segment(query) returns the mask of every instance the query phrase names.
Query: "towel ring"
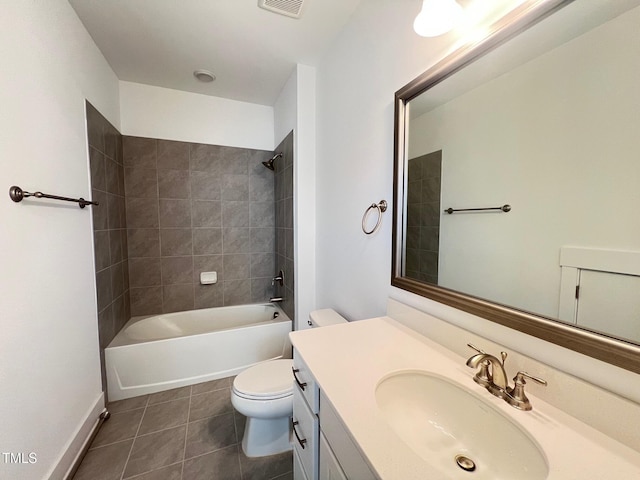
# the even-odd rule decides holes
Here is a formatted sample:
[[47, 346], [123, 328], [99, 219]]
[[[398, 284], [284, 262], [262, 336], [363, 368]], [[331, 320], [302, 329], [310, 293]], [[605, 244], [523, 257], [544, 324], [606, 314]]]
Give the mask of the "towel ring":
[[[366, 210], [363, 216], [362, 221], [362, 229], [365, 234], [369, 235], [377, 231], [381, 223], [382, 219], [382, 213], [387, 210], [387, 203], [385, 200], [381, 200], [378, 204], [374, 203], [369, 206]], [[375, 209], [378, 211], [378, 218], [374, 228], [367, 232], [366, 225], [366, 221], [371, 210]]]

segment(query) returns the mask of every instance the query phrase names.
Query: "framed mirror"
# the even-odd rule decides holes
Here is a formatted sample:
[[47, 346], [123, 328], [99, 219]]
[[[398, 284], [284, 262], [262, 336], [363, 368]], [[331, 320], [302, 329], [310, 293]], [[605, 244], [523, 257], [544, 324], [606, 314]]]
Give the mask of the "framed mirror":
[[394, 215], [392, 285], [640, 374], [640, 112], [640, 0], [601, 1], [527, 0], [487, 30], [482, 40], [467, 44], [395, 93]]

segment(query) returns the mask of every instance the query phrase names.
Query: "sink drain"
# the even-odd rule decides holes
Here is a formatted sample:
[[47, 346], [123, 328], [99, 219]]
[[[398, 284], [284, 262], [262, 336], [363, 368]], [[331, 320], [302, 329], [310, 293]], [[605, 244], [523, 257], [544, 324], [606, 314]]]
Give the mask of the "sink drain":
[[467, 457], [463, 455], [458, 455], [454, 458], [458, 466], [462, 469], [466, 471], [471, 472], [475, 471], [476, 467], [476, 465], [474, 461]]

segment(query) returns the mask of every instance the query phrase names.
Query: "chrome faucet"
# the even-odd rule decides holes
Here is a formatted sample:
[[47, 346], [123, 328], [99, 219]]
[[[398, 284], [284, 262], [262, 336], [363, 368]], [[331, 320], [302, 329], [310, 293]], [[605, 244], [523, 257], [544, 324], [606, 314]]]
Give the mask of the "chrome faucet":
[[477, 374], [473, 378], [475, 382], [484, 387], [492, 394], [503, 399], [513, 407], [522, 410], [531, 410], [532, 406], [524, 391], [525, 377], [542, 385], [547, 386], [547, 381], [530, 375], [526, 372], [520, 371], [514, 378], [514, 387], [509, 386], [506, 372], [504, 368], [504, 363], [507, 357], [507, 352], [501, 352], [501, 360], [494, 356], [483, 351], [472, 344], [467, 345], [478, 353], [467, 359], [466, 365], [472, 368], [478, 368]]

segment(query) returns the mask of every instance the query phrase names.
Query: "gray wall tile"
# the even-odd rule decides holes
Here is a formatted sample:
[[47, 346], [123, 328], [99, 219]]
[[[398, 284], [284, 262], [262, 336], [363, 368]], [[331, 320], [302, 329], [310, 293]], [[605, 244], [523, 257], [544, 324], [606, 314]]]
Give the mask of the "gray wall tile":
[[123, 162], [125, 167], [157, 168], [157, 164], [156, 160], [157, 156], [157, 145], [155, 139], [125, 136], [123, 139]]
[[250, 227], [271, 227], [275, 226], [275, 211], [273, 202], [252, 202], [250, 208]]
[[249, 202], [245, 201], [227, 201], [222, 203], [222, 226], [227, 227], [250, 227], [249, 216]]
[[163, 312], [171, 312], [193, 310], [194, 308], [194, 285], [190, 283], [191, 284], [175, 285], [163, 285]]
[[94, 240], [95, 266], [97, 272], [111, 265], [110, 245], [110, 235], [108, 230], [103, 230], [94, 232]]
[[160, 169], [183, 170], [189, 170], [189, 143], [165, 140], [157, 140], [157, 168]]
[[219, 174], [203, 171], [190, 171], [191, 191], [191, 195], [193, 199], [214, 200], [221, 200], [221, 178]]
[[106, 384], [104, 361], [104, 347], [110, 343], [113, 338], [129, 318], [128, 270], [126, 261], [126, 219], [124, 197], [124, 170], [122, 164], [122, 138], [116, 129], [92, 106], [87, 101], [86, 105], [87, 125], [87, 135], [89, 146], [89, 164], [91, 177], [92, 199], [100, 203], [92, 209], [96, 263], [97, 314], [100, 339], [100, 357], [103, 389]]
[[192, 227], [190, 200], [186, 199], [160, 199], [158, 203], [160, 227], [164, 228], [169, 227]]
[[218, 228], [197, 228], [193, 230], [193, 255], [202, 255], [219, 254], [223, 252], [222, 233], [222, 229]]
[[157, 170], [153, 169], [138, 167], [128, 167], [124, 169], [125, 196], [128, 198], [132, 197], [149, 198], [158, 198], [158, 189]]
[[193, 237], [191, 228], [162, 228], [160, 231], [161, 253], [162, 256], [177, 256], [192, 255], [193, 251], [192, 242]]
[[190, 170], [195, 171], [205, 171], [220, 176], [222, 173], [221, 159], [219, 153], [221, 147], [212, 145], [194, 144], [190, 144]]
[[126, 206], [127, 228], [159, 228], [158, 207], [158, 200], [151, 198], [126, 198]]
[[194, 282], [193, 277], [193, 256], [186, 256], [184, 257], [164, 257], [161, 259], [162, 279], [162, 285], [183, 284], [191, 284]]
[[127, 239], [128, 247], [127, 249], [129, 257], [160, 257], [160, 230], [156, 228], [155, 229], [147, 228], [129, 228], [127, 231]]
[[223, 258], [224, 277], [225, 281], [242, 279], [246, 279], [250, 278], [250, 262], [251, 258], [249, 254], [231, 254], [229, 255], [224, 255]]
[[161, 285], [161, 265], [160, 258], [149, 257], [147, 258], [133, 258], [129, 259], [129, 279], [131, 287], [144, 287]]
[[190, 178], [188, 170], [164, 170], [158, 169], [158, 194], [160, 198], [185, 199], [190, 198]]
[[195, 296], [195, 308], [207, 308], [220, 307], [224, 305], [223, 298], [223, 283], [219, 283], [215, 284], [207, 285], [194, 284], [195, 290], [194, 294]]
[[226, 280], [223, 285], [224, 305], [241, 305], [251, 303], [251, 280]]
[[222, 176], [221, 195], [222, 200], [231, 201], [249, 201], [249, 182], [248, 175], [229, 174], [225, 174]]
[[[162, 312], [191, 308], [200, 308], [267, 300], [272, 294], [269, 280], [275, 275], [276, 217], [274, 203], [275, 175], [259, 163], [272, 157], [273, 152], [230, 147], [126, 137], [123, 163], [126, 168], [127, 201], [126, 210], [128, 233], [126, 238], [130, 272], [132, 276], [131, 308], [138, 312], [158, 309], [158, 295]], [[202, 286], [198, 281], [201, 271], [218, 271], [218, 284]], [[157, 290], [147, 289], [142, 281], [162, 288], [159, 296]], [[145, 281], [144, 269], [145, 265], [153, 270]], [[154, 296], [148, 302], [141, 297], [144, 293]], [[158, 197], [138, 198], [143, 195], [154, 195], [154, 186]], [[153, 264], [143, 259], [156, 259]], [[244, 283], [225, 284], [239, 280]]]
[[133, 316], [157, 314], [162, 313], [162, 291], [161, 287], [146, 287], [138, 288], [130, 287], [130, 295], [131, 315]]
[[223, 254], [242, 253], [250, 253], [250, 247], [251, 243], [250, 238], [250, 228], [232, 227], [234, 228], [223, 228]]
[[222, 207], [221, 202], [217, 201], [193, 200], [191, 205], [193, 217], [193, 221], [192, 223], [193, 227], [210, 227], [208, 228], [218, 227], [218, 228], [222, 226]]

